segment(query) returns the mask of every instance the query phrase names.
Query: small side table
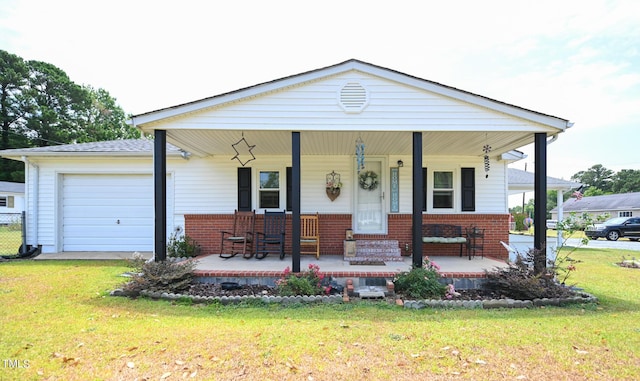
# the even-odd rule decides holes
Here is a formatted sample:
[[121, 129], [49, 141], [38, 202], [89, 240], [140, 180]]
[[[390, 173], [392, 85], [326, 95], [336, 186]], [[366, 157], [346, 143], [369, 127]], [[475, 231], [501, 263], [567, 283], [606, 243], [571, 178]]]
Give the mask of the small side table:
[[353, 260], [356, 256], [356, 241], [354, 240], [344, 240], [344, 260]]
[[484, 258], [483, 250], [484, 248], [484, 241], [485, 229], [481, 229], [476, 227], [472, 227], [467, 229], [467, 252], [470, 261], [473, 255], [474, 258], [478, 252], [481, 254], [482, 258]]

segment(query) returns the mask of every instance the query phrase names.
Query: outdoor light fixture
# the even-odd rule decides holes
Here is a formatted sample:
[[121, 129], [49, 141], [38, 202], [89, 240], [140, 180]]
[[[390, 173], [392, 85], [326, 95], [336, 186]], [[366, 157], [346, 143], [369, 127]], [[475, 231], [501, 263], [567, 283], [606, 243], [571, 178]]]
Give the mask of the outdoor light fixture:
[[402, 160], [398, 160], [397, 162], [397, 166], [399, 167], [403, 167], [404, 164]]
[[180, 151], [179, 151], [182, 158], [186, 160], [189, 160], [192, 154], [191, 153], [181, 149]]

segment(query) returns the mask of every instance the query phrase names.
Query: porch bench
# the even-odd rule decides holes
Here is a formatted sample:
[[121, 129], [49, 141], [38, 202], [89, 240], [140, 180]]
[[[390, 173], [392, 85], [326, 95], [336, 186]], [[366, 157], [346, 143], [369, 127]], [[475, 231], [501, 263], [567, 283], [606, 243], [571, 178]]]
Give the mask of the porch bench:
[[423, 244], [460, 244], [460, 256], [462, 256], [463, 246], [466, 246], [467, 242], [466, 236], [463, 232], [463, 228], [461, 226], [448, 224], [422, 224], [422, 240]]

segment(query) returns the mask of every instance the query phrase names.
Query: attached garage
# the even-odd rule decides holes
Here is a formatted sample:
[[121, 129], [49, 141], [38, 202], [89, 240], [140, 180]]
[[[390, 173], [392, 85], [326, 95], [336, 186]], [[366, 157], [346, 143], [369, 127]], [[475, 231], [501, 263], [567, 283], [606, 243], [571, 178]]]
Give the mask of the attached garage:
[[62, 181], [62, 251], [153, 251], [154, 228], [153, 183], [153, 175], [135, 174], [64, 174]]

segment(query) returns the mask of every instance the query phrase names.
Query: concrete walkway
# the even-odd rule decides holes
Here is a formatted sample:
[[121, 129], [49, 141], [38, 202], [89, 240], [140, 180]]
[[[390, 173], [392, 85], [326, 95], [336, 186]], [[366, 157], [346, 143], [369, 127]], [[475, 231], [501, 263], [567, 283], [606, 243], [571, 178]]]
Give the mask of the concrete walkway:
[[[289, 255], [281, 261], [278, 256], [268, 256], [261, 260], [253, 258], [245, 259], [240, 255], [226, 260], [217, 255], [209, 255], [198, 259], [197, 270], [210, 271], [242, 271], [281, 272], [287, 267], [292, 268], [292, 259]], [[302, 256], [300, 268], [304, 272], [310, 264], [317, 264], [322, 272], [334, 273], [383, 272], [391, 272], [395, 273], [410, 270], [412, 265], [411, 257], [403, 257], [403, 262], [395, 261], [385, 262], [385, 266], [369, 265], [350, 265], [349, 261], [345, 261], [342, 256], [336, 255], [320, 256], [319, 260], [312, 256]], [[489, 270], [497, 266], [504, 266], [504, 262], [485, 257], [475, 257], [470, 261], [468, 257], [442, 256], [438, 256], [429, 258], [439, 266], [441, 272], [452, 273], [467, 273], [484, 272], [485, 269]]]
[[[35, 257], [34, 260], [118, 260], [131, 259], [133, 256], [133, 252], [60, 252], [58, 253], [51, 253], [41, 254]], [[149, 259], [153, 257], [153, 252], [139, 252], [145, 259]]]

